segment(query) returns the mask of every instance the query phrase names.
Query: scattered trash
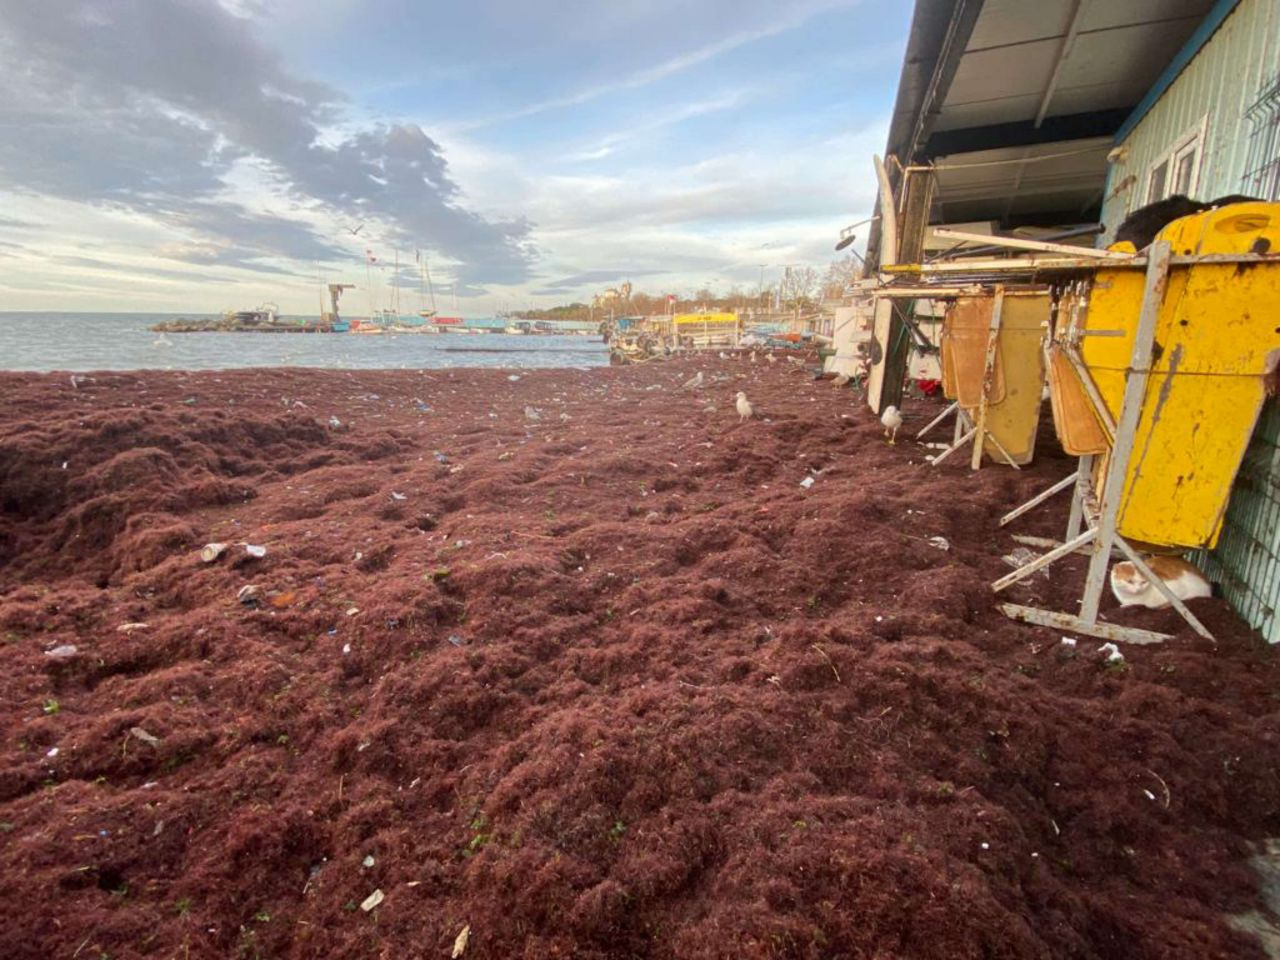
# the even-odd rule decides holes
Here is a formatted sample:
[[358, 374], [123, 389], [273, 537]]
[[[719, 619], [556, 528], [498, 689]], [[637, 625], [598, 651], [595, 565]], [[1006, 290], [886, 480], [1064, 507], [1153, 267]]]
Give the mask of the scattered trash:
[[1149, 790], [1144, 788], [1143, 792], [1149, 800], [1154, 801], [1157, 799], [1155, 794]]
[[510, 452], [502, 452], [497, 458], [499, 462], [504, 462], [508, 461], [512, 459], [514, 455]]
[[238, 601], [245, 607], [254, 608], [259, 604], [260, 594], [260, 588], [252, 584], [248, 584], [241, 587], [237, 592], [236, 596]]
[[343, 644], [342, 650], [343, 655], [349, 655], [351, 652], [351, 644], [348, 642]]
[[384, 893], [379, 889], [375, 889], [360, 905], [361, 910], [365, 912], [369, 912], [376, 908], [385, 898]]
[[129, 634], [138, 630], [149, 629], [149, 624], [145, 622], [130, 622], [122, 624], [117, 627], [117, 631], [121, 633]]
[[245, 543], [244, 546], [246, 554], [254, 558], [260, 558], [265, 557], [268, 549], [264, 546]]
[[199, 554], [202, 562], [207, 563], [211, 563], [215, 561], [224, 553], [228, 546], [226, 543], [214, 542], [210, 542], [202, 547]]
[[470, 930], [470, 926], [466, 925], [459, 933], [455, 940], [451, 955], [454, 960], [462, 955], [465, 951], [469, 942]]
[[56, 757], [60, 752], [58, 747], [53, 747], [45, 753], [46, 757], [51, 758]]
[[358, 607], [353, 606], [346, 609], [345, 614], [346, 616], [351, 617], [357, 615], [360, 611]]
[[72, 644], [61, 644], [49, 650], [44, 651], [45, 655], [54, 659], [66, 659], [73, 656], [78, 652], [78, 648]]
[[519, 375], [512, 374], [507, 377], [508, 381], [512, 382], [516, 382], [521, 379]]
[[331, 416], [328, 421], [328, 424], [331, 429], [337, 429], [342, 426], [342, 422], [335, 416]]
[[947, 552], [950, 548], [950, 543], [945, 537], [939, 536], [929, 537], [927, 541], [929, 545], [936, 548]]
[[399, 492], [392, 491], [390, 495], [393, 501], [402, 501], [407, 500], [407, 495]]
[[448, 638], [448, 642], [456, 647], [463, 647], [467, 645], [467, 641], [459, 635], [455, 634], [451, 634]]
[[1105, 653], [1107, 662], [1115, 664], [1123, 663], [1125, 658], [1121, 652], [1115, 644], [1110, 642], [1102, 645], [1098, 649], [1098, 653]]
[[444, 464], [449, 464], [449, 458], [444, 454], [438, 451], [433, 454], [435, 460], [439, 463]]
[[366, 855], [363, 860], [362, 863], [363, 868], [367, 869], [373, 867], [375, 863], [375, 858], [371, 855]]
[[981, 849], [985, 850], [989, 850], [990, 846], [988, 842], [982, 842], [980, 845]]
[[133, 736], [145, 743], [153, 747], [158, 747], [161, 742], [161, 738], [157, 737], [140, 727], [132, 727], [129, 732]]
[[[1016, 570], [1039, 558], [1040, 554], [1026, 547], [1018, 547], [1001, 558], [1004, 563]], [[1050, 576], [1049, 569], [1045, 567], [1038, 571], [1039, 575], [1045, 578]]]
[[1073, 649], [1077, 644], [1076, 638], [1068, 637], [1063, 636], [1060, 641], [1062, 645]]
[[815, 484], [815, 478], [811, 476], [806, 476], [799, 484], [802, 489], [809, 489]]
[[526, 406], [524, 409], [524, 414], [526, 419], [532, 421], [539, 421], [541, 418], [541, 412], [537, 409], [531, 406]]

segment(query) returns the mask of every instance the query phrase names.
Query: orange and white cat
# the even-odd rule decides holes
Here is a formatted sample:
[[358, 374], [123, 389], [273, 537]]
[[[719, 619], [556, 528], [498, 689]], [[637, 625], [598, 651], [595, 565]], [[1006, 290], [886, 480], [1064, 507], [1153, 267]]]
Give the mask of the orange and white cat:
[[[1197, 567], [1181, 558], [1170, 556], [1153, 556], [1145, 559], [1152, 572], [1162, 579], [1173, 595], [1184, 601], [1191, 599], [1211, 597], [1213, 591], [1209, 582]], [[1141, 606], [1154, 609], [1169, 606], [1168, 601], [1158, 589], [1147, 581], [1141, 572], [1129, 560], [1114, 564], [1110, 573], [1111, 590], [1122, 606]]]

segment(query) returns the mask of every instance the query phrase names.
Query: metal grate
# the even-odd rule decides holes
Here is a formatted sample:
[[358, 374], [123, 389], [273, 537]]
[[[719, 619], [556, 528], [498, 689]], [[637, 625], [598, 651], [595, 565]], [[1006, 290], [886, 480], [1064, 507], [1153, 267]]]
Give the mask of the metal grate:
[[1247, 622], [1272, 643], [1280, 643], [1280, 543], [1280, 402], [1271, 400], [1265, 405], [1234, 486], [1219, 544], [1214, 553], [1199, 558], [1212, 579], [1220, 583], [1226, 598]]
[[1242, 193], [1271, 201], [1280, 200], [1280, 73], [1264, 83], [1261, 94], [1245, 113], [1245, 119], [1250, 126], [1246, 166], [1242, 181]]

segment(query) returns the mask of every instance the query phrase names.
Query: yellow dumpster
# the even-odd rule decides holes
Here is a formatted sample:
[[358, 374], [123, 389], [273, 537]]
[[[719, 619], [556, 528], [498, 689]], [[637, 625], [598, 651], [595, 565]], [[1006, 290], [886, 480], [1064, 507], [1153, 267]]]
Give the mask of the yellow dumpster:
[[[1204, 262], [1172, 266], [1157, 319], [1154, 355], [1121, 498], [1117, 529], [1124, 538], [1183, 548], [1216, 545], [1233, 483], [1265, 397], [1264, 376], [1280, 356], [1280, 260], [1249, 264]], [[1144, 287], [1143, 273], [1136, 270], [1100, 270], [1094, 280], [1084, 326], [1081, 355], [1114, 419], [1118, 421]], [[1158, 237], [1171, 243], [1173, 257], [1280, 251], [1280, 204], [1245, 203], [1181, 219], [1167, 226]]]
[[[1050, 312], [1050, 300], [1046, 294], [1028, 295], [1005, 293], [992, 376], [986, 391], [986, 429], [1018, 465], [1031, 462], [1040, 418], [1044, 380], [1044, 365], [1042, 343]], [[994, 296], [958, 297], [947, 311], [941, 340], [944, 393], [957, 401], [972, 421], [976, 421], [983, 395], [985, 365]], [[1008, 462], [989, 438], [984, 438], [984, 452], [996, 463]]]

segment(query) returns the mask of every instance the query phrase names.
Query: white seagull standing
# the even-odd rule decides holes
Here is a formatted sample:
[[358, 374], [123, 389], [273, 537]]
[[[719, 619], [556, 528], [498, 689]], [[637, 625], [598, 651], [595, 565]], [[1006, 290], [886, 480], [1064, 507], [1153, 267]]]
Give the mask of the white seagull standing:
[[699, 371], [695, 377], [691, 378], [682, 385], [686, 389], [698, 389], [702, 387], [704, 382], [703, 371]]
[[736, 409], [739, 415], [740, 421], [749, 419], [754, 416], [754, 411], [744, 392], [739, 391], [736, 396]]
[[882, 424], [886, 428], [885, 435], [890, 438], [889, 441], [890, 445], [896, 444], [896, 433], [903, 423], [903, 418], [900, 412], [896, 406], [890, 405], [884, 411], [880, 419]]

